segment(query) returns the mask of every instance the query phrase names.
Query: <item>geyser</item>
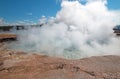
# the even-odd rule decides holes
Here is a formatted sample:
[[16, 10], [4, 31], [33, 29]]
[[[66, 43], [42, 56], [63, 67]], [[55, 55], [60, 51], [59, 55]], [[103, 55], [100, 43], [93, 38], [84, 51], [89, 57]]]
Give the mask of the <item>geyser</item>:
[[[18, 37], [18, 41], [9, 44], [9, 47], [13, 49], [17, 49], [32, 52], [37, 52], [41, 54], [45, 54], [45, 55], [61, 57], [70, 58], [75, 58], [73, 59], [87, 57], [91, 56], [102, 55], [119, 55], [120, 53], [120, 43], [119, 38], [116, 38], [113, 33], [113, 27], [118, 24], [119, 12], [120, 11], [112, 11], [107, 8], [107, 1], [105, 0], [89, 0], [84, 4], [82, 4], [78, 1], [69, 1], [63, 0], [61, 4], [61, 10], [57, 12], [56, 17], [52, 17], [46, 21], [48, 22], [41, 27], [31, 28], [27, 29], [29, 30], [17, 31]], [[44, 16], [44, 20], [45, 22], [45, 18]]]

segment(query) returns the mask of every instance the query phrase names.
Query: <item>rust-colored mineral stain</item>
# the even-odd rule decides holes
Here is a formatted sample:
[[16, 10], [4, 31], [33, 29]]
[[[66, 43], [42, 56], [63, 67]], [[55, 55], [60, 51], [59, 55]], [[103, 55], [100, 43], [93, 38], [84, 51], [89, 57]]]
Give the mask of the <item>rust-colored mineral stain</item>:
[[4, 33], [6, 34], [0, 34], [0, 41], [10, 40], [14, 40], [18, 37], [17, 36], [16, 34], [8, 34]]

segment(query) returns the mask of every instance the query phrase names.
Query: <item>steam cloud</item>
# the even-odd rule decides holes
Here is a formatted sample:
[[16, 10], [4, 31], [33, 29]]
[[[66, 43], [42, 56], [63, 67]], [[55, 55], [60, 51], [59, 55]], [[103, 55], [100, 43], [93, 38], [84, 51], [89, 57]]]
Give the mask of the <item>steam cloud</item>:
[[[30, 29], [17, 32], [19, 35], [19, 37], [18, 42], [12, 43], [10, 45], [11, 48], [16, 49], [28, 51], [33, 52], [38, 52], [38, 53], [47, 55], [60, 57], [71, 58], [75, 58], [73, 59], [87, 57], [91, 56], [106, 55], [120, 55], [120, 38], [115, 36], [113, 33], [113, 27], [118, 24], [118, 19], [120, 12], [114, 11], [109, 10], [106, 5], [107, 5], [107, 0], [89, 0], [84, 4], [82, 4], [78, 1], [73, 1], [63, 0], [61, 4], [61, 10], [57, 12], [56, 17], [52, 17], [46, 21], [48, 22], [41, 27], [31, 28]], [[40, 21], [42, 22], [46, 20], [45, 16], [42, 21], [41, 19]]]
[[4, 24], [4, 19], [2, 18], [0, 18], [0, 25]]

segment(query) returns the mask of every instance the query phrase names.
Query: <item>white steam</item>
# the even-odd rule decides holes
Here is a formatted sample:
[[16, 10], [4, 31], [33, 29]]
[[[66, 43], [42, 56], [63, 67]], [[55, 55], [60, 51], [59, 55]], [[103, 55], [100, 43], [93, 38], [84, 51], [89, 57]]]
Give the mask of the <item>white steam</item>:
[[0, 18], [0, 26], [4, 24], [5, 23], [3, 18]]
[[[91, 56], [102, 55], [120, 55], [120, 43], [119, 38], [114, 36], [112, 28], [118, 23], [118, 18], [119, 13], [115, 11], [111, 11], [106, 7], [107, 1], [105, 0], [88, 0], [84, 5], [79, 2], [80, 1], [69, 1], [63, 0], [61, 5], [61, 9], [56, 15], [56, 17], [53, 17], [47, 20], [49, 21], [41, 27], [32, 28], [28, 30], [20, 31], [19, 36], [18, 42], [10, 44], [11, 48], [24, 50], [32, 52], [40, 52], [40, 53], [52, 56], [64, 57], [67, 58], [79, 58]], [[43, 20], [46, 20], [44, 16], [41, 21], [43, 24]]]

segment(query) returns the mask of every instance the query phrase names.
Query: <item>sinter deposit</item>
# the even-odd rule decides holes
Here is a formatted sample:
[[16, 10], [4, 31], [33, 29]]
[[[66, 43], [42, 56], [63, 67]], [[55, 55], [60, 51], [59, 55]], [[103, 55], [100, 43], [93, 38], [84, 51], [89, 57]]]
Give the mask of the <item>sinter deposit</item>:
[[58, 58], [45, 56], [45, 55], [32, 54], [28, 54], [24, 52], [19, 51], [15, 51], [9, 50], [5, 48], [4, 44], [0, 44], [0, 79], [120, 79], [120, 56], [111, 56], [93, 57], [76, 60], [69, 60]]

